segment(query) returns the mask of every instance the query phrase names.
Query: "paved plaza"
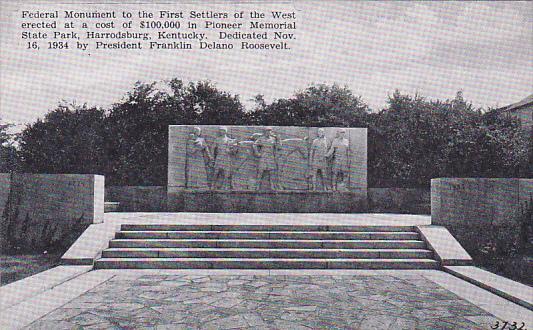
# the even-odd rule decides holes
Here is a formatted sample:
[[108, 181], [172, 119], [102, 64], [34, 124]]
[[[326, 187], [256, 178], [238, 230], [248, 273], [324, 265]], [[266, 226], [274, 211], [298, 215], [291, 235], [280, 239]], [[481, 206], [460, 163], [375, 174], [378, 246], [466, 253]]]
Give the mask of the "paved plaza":
[[27, 329], [225, 329], [454, 329], [486, 329], [498, 319], [494, 316], [423, 276], [417, 275], [342, 275], [338, 276], [302, 275], [161, 275], [141, 274], [132, 276], [125, 272], [125, 276], [115, 275], [68, 303], [29, 325]]
[[[0, 329], [277, 329], [490, 329], [498, 322], [524, 322], [529, 330], [533, 321], [533, 312], [529, 309], [531, 288], [514, 282], [502, 287], [500, 278], [494, 278], [471, 267], [462, 266], [439, 270], [404, 270], [218, 269], [116, 269], [94, 270], [92, 265], [83, 265], [83, 261], [92, 261], [97, 252], [106, 246], [122, 224], [176, 224], [176, 214], [138, 214], [109, 214], [105, 223], [91, 226], [67, 253], [69, 260], [77, 261], [78, 265], [63, 265], [0, 288]], [[339, 216], [335, 225], [377, 223], [383, 226], [415, 225], [430, 238], [429, 216], [395, 216], [363, 214]], [[440, 245], [441, 240], [431, 239], [434, 248], [446, 260], [459, 260], [461, 256], [448, 244]], [[182, 214], [180, 224], [206, 223], [207, 214]], [[213, 224], [218, 225], [234, 224], [236, 218], [221, 214]], [[309, 215], [308, 224], [317, 225], [332, 224], [326, 219]], [[273, 217], [272, 224], [290, 224], [286, 214]], [[251, 225], [264, 223], [264, 218], [245, 217], [242, 222]], [[498, 295], [468, 282], [474, 279], [494, 290]], [[522, 306], [510, 301], [508, 297], [515, 298]]]

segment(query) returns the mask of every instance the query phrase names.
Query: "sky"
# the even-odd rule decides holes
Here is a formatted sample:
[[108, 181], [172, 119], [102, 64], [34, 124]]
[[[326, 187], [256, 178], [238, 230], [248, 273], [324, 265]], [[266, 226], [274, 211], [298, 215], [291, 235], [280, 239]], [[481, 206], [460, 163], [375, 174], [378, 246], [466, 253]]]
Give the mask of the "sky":
[[[34, 3], [0, 0], [0, 118], [5, 121], [23, 124], [41, 118], [62, 100], [107, 108], [124, 97], [136, 81], [151, 82], [178, 78], [184, 81], [210, 80], [220, 89], [237, 95], [249, 109], [253, 95], [263, 94], [267, 101], [288, 97], [312, 84], [320, 83], [346, 85], [376, 112], [386, 106], [387, 97], [397, 89], [405, 93], [421, 95], [430, 99], [452, 99], [459, 90], [463, 91], [464, 97], [478, 107], [500, 107], [519, 101], [533, 92], [533, 2], [357, 2], [343, 1], [333, 2], [293, 1], [278, 3], [236, 2], [229, 1], [162, 4], [140, 4], [130, 0], [128, 5], [108, 4], [86, 4], [73, 0], [68, 5], [51, 1]], [[22, 9], [45, 10], [89, 10], [106, 8], [136, 10], [140, 9], [221, 10], [283, 10], [296, 12], [297, 21], [296, 41], [290, 51], [202, 51], [182, 52], [176, 51], [140, 52], [106, 51], [87, 53], [82, 52], [34, 51], [25, 49], [25, 43], [20, 40], [20, 13]]]

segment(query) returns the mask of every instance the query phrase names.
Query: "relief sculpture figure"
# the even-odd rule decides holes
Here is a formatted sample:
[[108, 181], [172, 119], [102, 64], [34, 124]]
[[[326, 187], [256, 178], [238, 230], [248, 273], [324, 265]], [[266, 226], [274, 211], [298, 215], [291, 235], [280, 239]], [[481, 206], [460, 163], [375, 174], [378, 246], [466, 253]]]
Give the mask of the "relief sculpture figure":
[[263, 135], [257, 139], [253, 145], [254, 152], [259, 159], [256, 183], [256, 190], [260, 190], [262, 180], [266, 177], [272, 190], [279, 190], [278, 182], [278, 166], [277, 161], [278, 153], [281, 147], [281, 143], [278, 137], [273, 132], [272, 128], [266, 127]]
[[201, 131], [200, 127], [194, 127], [193, 132], [191, 133], [186, 145], [186, 187], [192, 189], [210, 189], [207, 172], [207, 167], [211, 160], [210, 152], [205, 140], [201, 135]]
[[340, 129], [337, 133], [328, 152], [326, 156], [329, 158], [332, 158], [333, 184], [333, 190], [337, 191], [340, 190], [347, 190], [347, 185], [349, 169], [350, 150], [349, 141], [346, 137], [346, 129]]
[[319, 128], [317, 133], [318, 137], [314, 139], [311, 146], [310, 155], [310, 163], [311, 171], [310, 175], [311, 181], [311, 186], [312, 190], [317, 191], [320, 185], [323, 190], [329, 190], [328, 185], [328, 176], [327, 172], [328, 166], [327, 162], [328, 146], [328, 142], [325, 136], [324, 128]]
[[234, 155], [236, 142], [228, 136], [228, 131], [227, 127], [220, 127], [218, 131], [218, 136], [215, 141], [213, 150], [214, 162], [214, 185], [215, 189], [232, 190], [232, 159]]
[[[262, 135], [261, 133], [255, 133], [251, 135], [249, 140], [239, 141], [235, 143], [236, 155], [236, 163], [234, 167], [234, 171], [232, 181], [234, 187], [243, 190], [256, 190], [257, 164], [257, 157], [254, 150], [254, 145], [256, 142]], [[253, 173], [253, 176], [248, 174]]]
[[292, 138], [282, 139], [281, 142], [282, 149], [278, 154], [278, 165], [277, 178], [280, 178], [276, 181], [279, 185], [279, 188], [285, 190], [305, 190], [309, 189], [308, 171], [308, 162], [309, 152], [308, 137], [304, 136], [303, 138]]

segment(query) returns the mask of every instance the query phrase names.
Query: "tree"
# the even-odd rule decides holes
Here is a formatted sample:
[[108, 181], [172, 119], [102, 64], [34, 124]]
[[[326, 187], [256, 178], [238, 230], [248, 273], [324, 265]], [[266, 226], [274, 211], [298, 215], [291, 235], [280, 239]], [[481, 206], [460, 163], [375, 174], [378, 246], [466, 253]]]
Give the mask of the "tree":
[[168, 125], [214, 124], [240, 124], [245, 116], [243, 108], [238, 97], [219, 90], [209, 82], [201, 82], [185, 84], [179, 79], [174, 79], [159, 87], [155, 83], [147, 84], [138, 82], [124, 100], [114, 105], [106, 118], [106, 152], [110, 156], [107, 171], [110, 184], [121, 185], [166, 185], [167, 177], [168, 149]]
[[442, 112], [439, 104], [432, 104], [427, 102], [420, 96], [401, 95], [397, 90], [388, 101], [389, 107], [373, 117], [369, 130], [369, 177], [371, 185], [382, 186], [416, 186], [427, 185], [430, 179], [439, 169], [443, 157], [441, 145], [445, 144], [447, 125], [438, 125], [438, 118], [447, 115]]
[[256, 106], [252, 114], [250, 115], [254, 122], [262, 125], [299, 126], [333, 126], [356, 127], [365, 127], [369, 110], [368, 106], [364, 103], [360, 97], [356, 97], [347, 87], [340, 87], [335, 84], [330, 86], [322, 84], [311, 86], [301, 92], [296, 93], [292, 98], [286, 99], [279, 99], [268, 105], [264, 101], [262, 94], [255, 97]]
[[23, 171], [47, 173], [83, 173], [104, 174], [109, 185], [165, 185], [167, 181], [168, 145], [168, 125], [222, 124], [231, 125], [330, 126], [369, 127], [368, 152], [369, 185], [376, 187], [427, 187], [433, 177], [507, 177], [525, 176], [520, 171], [528, 162], [528, 138], [522, 132], [516, 120], [500, 116], [497, 111], [482, 112], [464, 99], [462, 92], [458, 92], [454, 99], [443, 101], [428, 100], [418, 95], [410, 96], [396, 91], [388, 100], [388, 106], [378, 113], [371, 113], [367, 105], [346, 87], [322, 85], [311, 86], [287, 99], [280, 99], [268, 104], [260, 94], [255, 97], [255, 109], [245, 112], [238, 96], [220, 90], [213, 84], [207, 81], [185, 84], [177, 78], [163, 83], [136, 83], [133, 89], [107, 111], [85, 105], [61, 104], [42, 119], [26, 127], [20, 136], [20, 153], [9, 142], [6, 134], [7, 126], [0, 125], [1, 171], [13, 171], [14, 165], [7, 165], [7, 160], [20, 158]]
[[14, 142], [15, 138], [16, 138], [15, 134], [9, 133], [9, 128], [13, 126], [7, 123], [3, 123], [0, 117], [0, 173], [5, 173], [18, 171], [19, 163], [18, 157], [18, 153], [15, 147]]
[[454, 100], [438, 101], [429, 101], [417, 95], [412, 97], [396, 91], [389, 99], [387, 108], [375, 115], [370, 116], [369, 135], [369, 177], [371, 186], [392, 186], [425, 187], [429, 186], [431, 178], [440, 177], [510, 177], [517, 176], [520, 162], [526, 157], [527, 146], [516, 122], [512, 119], [484, 115], [479, 109], [474, 109], [472, 105], [464, 100], [460, 91]]
[[244, 109], [240, 101], [238, 96], [230, 94], [226, 92], [220, 91], [213, 85], [209, 82], [198, 82], [195, 84], [190, 82], [187, 92], [187, 96], [185, 105], [194, 108], [198, 118], [197, 124], [208, 125], [236, 125], [244, 123], [245, 114]]
[[45, 117], [26, 127], [20, 135], [20, 155], [24, 171], [32, 173], [69, 173], [104, 174], [105, 154], [104, 136], [103, 129], [104, 111], [96, 108], [90, 108], [85, 105], [67, 104], [61, 102], [56, 109], [48, 113]]
[[163, 166], [166, 162], [167, 139], [168, 125], [176, 122], [180, 118], [180, 111], [167, 102], [168, 94], [160, 92], [155, 88], [155, 83], [145, 84], [138, 82], [132, 91], [128, 93], [125, 99], [113, 106], [105, 120], [105, 141], [108, 160], [106, 171], [109, 183], [115, 185], [148, 185], [160, 183], [164, 171]]

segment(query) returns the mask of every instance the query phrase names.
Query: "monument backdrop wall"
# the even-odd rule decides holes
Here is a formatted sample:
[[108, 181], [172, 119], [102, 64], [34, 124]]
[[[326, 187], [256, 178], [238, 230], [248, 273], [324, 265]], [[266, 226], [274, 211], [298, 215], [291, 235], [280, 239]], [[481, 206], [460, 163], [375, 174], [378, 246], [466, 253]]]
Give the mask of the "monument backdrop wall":
[[[212, 211], [229, 212], [233, 211], [307, 212], [349, 212], [366, 208], [367, 190], [367, 128], [343, 128], [239, 126], [199, 126], [179, 125], [169, 127], [168, 190], [168, 208], [174, 211]], [[334, 195], [342, 196], [339, 201]], [[305, 206], [298, 202], [304, 200]]]

